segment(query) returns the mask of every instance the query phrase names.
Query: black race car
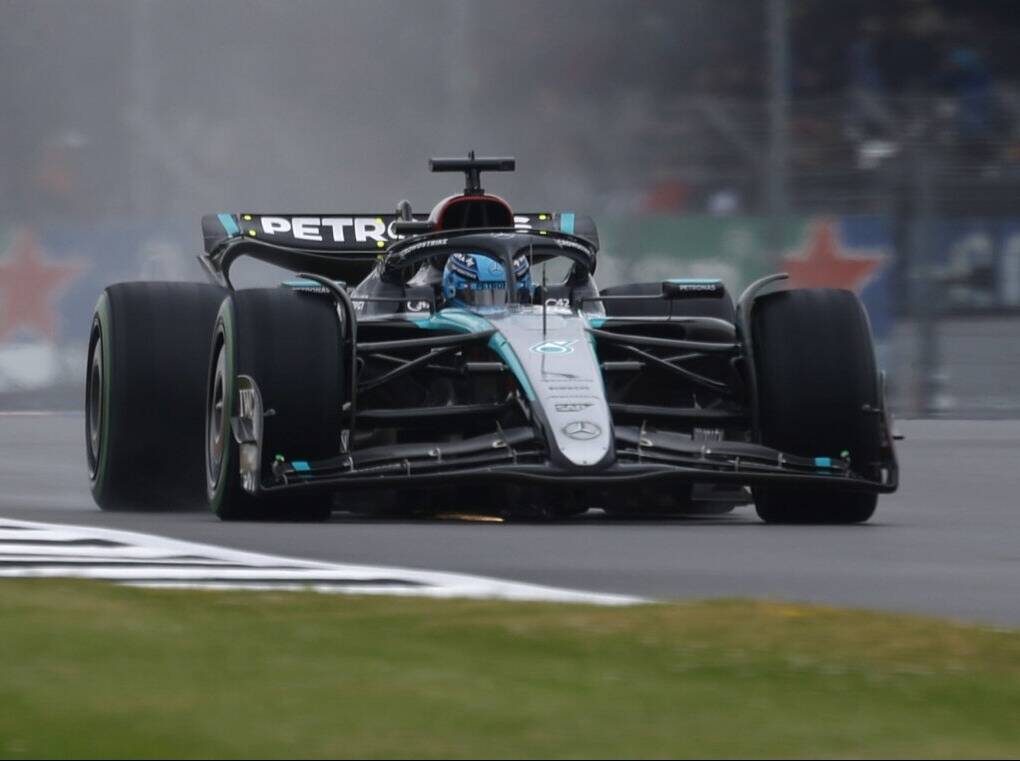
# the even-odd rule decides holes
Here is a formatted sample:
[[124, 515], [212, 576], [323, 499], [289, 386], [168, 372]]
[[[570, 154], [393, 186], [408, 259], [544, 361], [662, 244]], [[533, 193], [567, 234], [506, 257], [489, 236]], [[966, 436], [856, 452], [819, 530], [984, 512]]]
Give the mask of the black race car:
[[[567, 516], [595, 507], [625, 515], [724, 511], [753, 501], [766, 522], [855, 523], [871, 517], [879, 494], [896, 490], [899, 472], [867, 316], [855, 294], [842, 290], [786, 288], [782, 273], [750, 284], [735, 304], [720, 281], [681, 279], [598, 288], [594, 279], [599, 239], [592, 219], [570, 212], [515, 213], [504, 200], [480, 189], [480, 172], [513, 170], [514, 159], [465, 159], [432, 159], [432, 170], [465, 172], [466, 188], [419, 216], [403, 201], [395, 214], [220, 214], [203, 217], [205, 252], [199, 258], [213, 284], [140, 282], [112, 285], [101, 294], [92, 323], [87, 380], [87, 449], [92, 492], [101, 509], [185, 509], [206, 500], [222, 519], [326, 519], [334, 509], [376, 514], [411, 514], [443, 509]], [[231, 267], [241, 257], [253, 257], [296, 273], [278, 288], [237, 289], [231, 283]]]

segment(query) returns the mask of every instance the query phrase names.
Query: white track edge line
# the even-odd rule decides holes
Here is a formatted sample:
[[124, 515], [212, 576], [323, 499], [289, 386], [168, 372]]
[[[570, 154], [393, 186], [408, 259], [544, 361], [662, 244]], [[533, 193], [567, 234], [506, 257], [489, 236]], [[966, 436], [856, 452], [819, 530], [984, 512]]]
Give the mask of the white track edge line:
[[[255, 573], [259, 568], [284, 562], [299, 566], [305, 572], [329, 572], [349, 574], [346, 578], [403, 578], [434, 589], [461, 590], [448, 596], [475, 596], [472, 590], [482, 597], [491, 597], [495, 599], [523, 599], [586, 603], [605, 605], [630, 605], [649, 602], [645, 599], [626, 595], [570, 589], [469, 574], [395, 567], [311, 561], [293, 557], [262, 554], [208, 544], [183, 541], [154, 534], [98, 527], [25, 521], [0, 517], [0, 529], [4, 524], [36, 529], [79, 532], [94, 538], [107, 539], [125, 544], [155, 547], [177, 554], [198, 554], [248, 565]], [[423, 587], [417, 587], [414, 592], [422, 591]], [[447, 596], [438, 592], [435, 596]], [[484, 588], [489, 591], [477, 592]]]

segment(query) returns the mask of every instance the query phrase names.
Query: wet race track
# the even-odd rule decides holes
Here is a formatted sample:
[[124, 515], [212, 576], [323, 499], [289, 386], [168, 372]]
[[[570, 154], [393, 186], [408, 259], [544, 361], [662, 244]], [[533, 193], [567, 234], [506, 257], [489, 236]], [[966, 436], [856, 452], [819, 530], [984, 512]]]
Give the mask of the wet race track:
[[[208, 513], [101, 513], [92, 503], [85, 474], [82, 417], [74, 414], [36, 415], [0, 413], [0, 518], [132, 531], [246, 551], [335, 564], [358, 564], [453, 572], [565, 588], [664, 599], [729, 596], [755, 596], [933, 614], [1013, 624], [1020, 622], [1020, 422], [970, 421], [901, 421], [897, 428], [908, 437], [899, 445], [902, 490], [880, 500], [877, 514], [868, 525], [843, 527], [765, 526], [748, 506], [723, 517], [630, 521], [610, 519], [597, 510], [575, 520], [551, 523], [490, 523], [442, 520], [367, 520], [337, 513], [329, 524], [221, 523]], [[471, 505], [450, 505], [452, 511], [470, 512]]]

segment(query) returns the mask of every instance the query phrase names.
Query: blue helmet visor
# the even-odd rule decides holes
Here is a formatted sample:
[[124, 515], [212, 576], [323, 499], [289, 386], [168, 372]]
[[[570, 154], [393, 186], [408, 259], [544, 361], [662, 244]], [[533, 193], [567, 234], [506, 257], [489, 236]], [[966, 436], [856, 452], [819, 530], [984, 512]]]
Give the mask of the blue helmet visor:
[[456, 289], [454, 298], [469, 306], [478, 307], [500, 307], [505, 306], [509, 303], [508, 292], [505, 281], [491, 281], [489, 282], [469, 282]]

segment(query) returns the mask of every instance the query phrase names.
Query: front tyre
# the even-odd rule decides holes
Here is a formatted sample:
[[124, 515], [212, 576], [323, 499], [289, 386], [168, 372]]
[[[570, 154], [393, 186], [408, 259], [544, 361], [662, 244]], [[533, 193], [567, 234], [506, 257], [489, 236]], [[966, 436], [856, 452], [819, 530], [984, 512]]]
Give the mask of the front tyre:
[[208, 357], [208, 337], [224, 294], [218, 286], [181, 282], [138, 282], [116, 284], [105, 289], [98, 300], [91, 327], [88, 352], [85, 401], [86, 451], [91, 493], [103, 511], [194, 509], [202, 504], [204, 493], [203, 441], [205, 392]]
[[313, 461], [337, 456], [340, 451], [340, 414], [345, 395], [343, 351], [339, 321], [332, 300], [317, 294], [276, 288], [243, 290], [232, 293], [222, 303], [215, 321], [211, 363], [208, 370], [206, 417], [206, 485], [208, 501], [213, 512], [223, 520], [327, 520], [331, 513], [330, 495], [295, 492], [254, 496], [242, 487], [238, 446], [230, 421], [237, 416], [239, 375], [251, 377], [259, 389], [264, 409], [261, 470], [264, 481], [277, 454], [289, 460]]
[[[783, 452], [808, 457], [836, 457], [847, 451], [854, 472], [877, 480], [882, 436], [881, 395], [869, 323], [861, 301], [851, 291], [832, 289], [795, 289], [762, 296], [755, 302], [751, 316], [753, 347], [757, 378], [759, 427], [762, 444]], [[877, 494], [814, 490], [806, 491], [761, 487], [754, 489], [757, 514], [766, 522], [847, 524], [865, 522], [875, 513]]]

